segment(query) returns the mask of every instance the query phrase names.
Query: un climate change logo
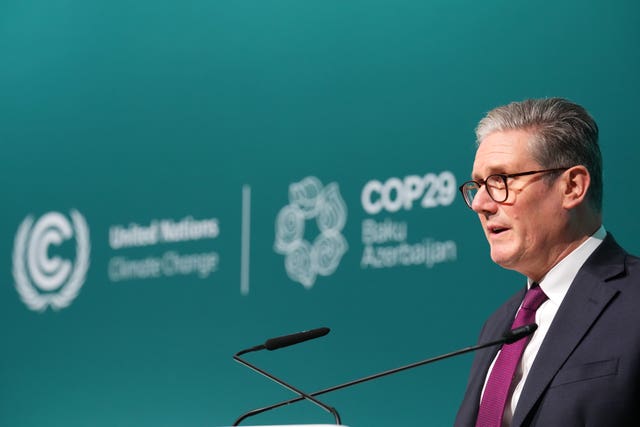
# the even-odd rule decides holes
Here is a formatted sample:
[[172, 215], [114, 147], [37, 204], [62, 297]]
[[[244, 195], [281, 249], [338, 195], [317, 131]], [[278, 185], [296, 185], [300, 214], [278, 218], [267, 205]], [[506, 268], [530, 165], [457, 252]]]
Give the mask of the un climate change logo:
[[[16, 234], [13, 255], [13, 274], [16, 288], [23, 302], [32, 310], [43, 311], [50, 305], [55, 311], [67, 307], [76, 297], [84, 282], [89, 263], [90, 247], [88, 226], [83, 216], [77, 210], [70, 210], [71, 223], [62, 213], [48, 212], [34, 222], [33, 216], [28, 216], [21, 224]], [[75, 237], [75, 262], [51, 254], [50, 246], [58, 246]]]
[[[288, 275], [292, 280], [301, 283], [307, 290], [314, 285], [317, 275], [328, 276], [335, 271], [348, 247], [347, 243], [341, 232], [346, 222], [347, 216], [347, 210], [346, 205], [340, 194], [337, 183], [332, 183], [324, 187], [316, 177], [308, 177], [299, 182], [289, 185], [289, 204], [280, 210], [276, 222], [276, 236], [274, 248], [276, 252], [285, 255], [285, 267]], [[315, 220], [319, 233], [312, 243], [304, 239], [306, 220]]]

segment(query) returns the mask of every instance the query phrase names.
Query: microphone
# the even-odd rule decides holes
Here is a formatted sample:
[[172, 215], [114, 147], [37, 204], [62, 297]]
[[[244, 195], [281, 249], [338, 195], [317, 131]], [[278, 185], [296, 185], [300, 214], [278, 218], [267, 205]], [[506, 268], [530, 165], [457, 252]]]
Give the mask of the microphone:
[[503, 336], [506, 344], [510, 344], [530, 335], [538, 328], [538, 325], [534, 323], [526, 325], [510, 330], [504, 333]]
[[[538, 328], [537, 324], [532, 323], [521, 327], [506, 331], [500, 339], [495, 340], [479, 344], [410, 364], [397, 368], [385, 371], [355, 380], [314, 392], [308, 395], [312, 397], [320, 395], [345, 388], [399, 372], [435, 362], [495, 345], [510, 344], [530, 335]], [[244, 414], [237, 420], [234, 426], [238, 425], [244, 419], [276, 408], [294, 403], [304, 399], [304, 397], [299, 397], [289, 400], [280, 402], [266, 407], [255, 409]]]
[[274, 350], [303, 342], [309, 340], [321, 337], [326, 335], [330, 332], [330, 328], [323, 327], [311, 330], [310, 330], [279, 337], [268, 339], [264, 345], [267, 350]]
[[[329, 406], [310, 395], [285, 382], [241, 358], [240, 356], [246, 353], [266, 349], [270, 351], [300, 343], [309, 340], [321, 337], [326, 335], [330, 332], [329, 328], [324, 327], [269, 339], [263, 344], [240, 351], [233, 356], [235, 360], [256, 372], [268, 378], [282, 386], [299, 395], [300, 400], [305, 399], [315, 404], [333, 415], [335, 419], [336, 424], [341, 424], [341, 419], [335, 408]], [[253, 414], [246, 414], [238, 419], [232, 426], [237, 426], [244, 419], [259, 413]]]
[[266, 340], [264, 344], [252, 347], [241, 351], [236, 354], [236, 357], [246, 353], [266, 349], [270, 351], [289, 346], [327, 335], [331, 329], [324, 327], [307, 331], [304, 331], [288, 335], [273, 338]]

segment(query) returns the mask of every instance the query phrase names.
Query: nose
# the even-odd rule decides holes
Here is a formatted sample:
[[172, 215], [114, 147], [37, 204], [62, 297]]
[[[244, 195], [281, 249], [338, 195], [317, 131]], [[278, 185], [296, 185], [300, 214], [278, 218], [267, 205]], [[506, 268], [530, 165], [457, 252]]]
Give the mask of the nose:
[[486, 185], [482, 185], [478, 190], [472, 202], [471, 206], [472, 210], [479, 214], [482, 213], [495, 213], [498, 207], [498, 203], [493, 200], [489, 195], [486, 189]]

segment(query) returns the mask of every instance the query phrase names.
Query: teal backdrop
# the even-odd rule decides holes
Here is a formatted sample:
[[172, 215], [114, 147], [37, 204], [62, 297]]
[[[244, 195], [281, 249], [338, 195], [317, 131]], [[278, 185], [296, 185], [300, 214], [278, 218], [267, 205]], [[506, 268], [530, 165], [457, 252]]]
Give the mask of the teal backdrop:
[[[329, 336], [272, 352], [246, 354], [249, 360], [309, 392], [473, 344], [486, 316], [526, 282], [520, 275], [494, 266], [476, 216], [465, 207], [455, 188], [468, 177], [474, 156], [474, 125], [491, 107], [530, 97], [563, 96], [584, 105], [599, 122], [605, 171], [605, 225], [630, 252], [640, 253], [636, 183], [640, 150], [637, 134], [640, 90], [640, 3], [630, 0], [492, 1], [450, 0], [350, 1], [147, 1], [1, 0], [0, 5], [0, 193], [3, 207], [0, 231], [0, 426], [227, 426], [247, 410], [293, 397], [292, 393], [233, 362], [232, 354], [272, 337], [323, 326], [332, 328]], [[471, 354], [323, 396], [351, 427], [403, 425], [451, 426], [464, 390]], [[331, 423], [332, 417], [303, 401], [249, 420], [245, 424]]]

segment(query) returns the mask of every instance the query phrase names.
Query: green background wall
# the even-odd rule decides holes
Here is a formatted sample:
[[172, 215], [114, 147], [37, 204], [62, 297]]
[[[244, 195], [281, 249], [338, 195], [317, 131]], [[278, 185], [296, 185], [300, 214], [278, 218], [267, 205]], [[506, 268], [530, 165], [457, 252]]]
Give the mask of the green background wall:
[[[252, 361], [308, 392], [473, 344], [485, 317], [504, 299], [525, 284], [521, 276], [492, 265], [478, 221], [458, 197], [447, 199], [451, 179], [441, 180], [441, 205], [425, 209], [420, 199], [396, 211], [366, 212], [360, 198], [367, 183], [450, 172], [457, 185], [468, 178], [474, 154], [473, 127], [488, 109], [528, 97], [564, 96], [584, 105], [599, 122], [605, 170], [605, 225], [629, 251], [640, 253], [635, 185], [640, 154], [636, 131], [640, 90], [640, 5], [635, 1], [415, 1], [25, 1], [1, 0], [0, 5], [0, 194], [3, 208], [0, 235], [0, 426], [216, 426], [230, 424], [244, 411], [293, 396], [232, 361], [233, 353], [271, 337], [322, 326], [333, 329], [328, 337], [281, 350], [247, 355]], [[469, 355], [324, 396], [350, 426], [451, 425], [466, 384]], [[69, 216], [76, 209], [88, 223], [91, 260], [82, 286], [67, 308], [32, 311], [21, 299], [14, 272], [21, 259], [15, 252], [19, 226], [31, 215], [35, 222], [49, 211]], [[276, 216], [289, 202], [289, 185], [314, 176], [325, 186], [336, 182], [348, 216], [341, 233], [348, 246], [335, 271], [307, 287], [287, 276], [284, 256], [275, 250]], [[446, 262], [378, 268], [363, 264], [363, 222], [405, 224], [405, 243], [449, 242]], [[127, 248], [110, 245], [110, 230], [166, 220], [177, 222], [189, 217], [219, 226], [216, 237]], [[157, 259], [167, 255], [217, 254], [219, 263], [212, 274], [162, 274], [156, 278], [117, 280], [110, 270], [115, 258]], [[331, 422], [331, 417], [305, 402], [252, 419], [248, 424]], [[48, 248], [47, 256], [74, 261], [78, 254], [76, 237]], [[250, 190], [250, 246], [242, 246], [243, 189]], [[309, 219], [303, 237], [311, 242], [321, 230]], [[249, 269], [241, 274], [243, 252], [250, 255]], [[403, 242], [391, 241], [375, 245], [396, 247]]]

